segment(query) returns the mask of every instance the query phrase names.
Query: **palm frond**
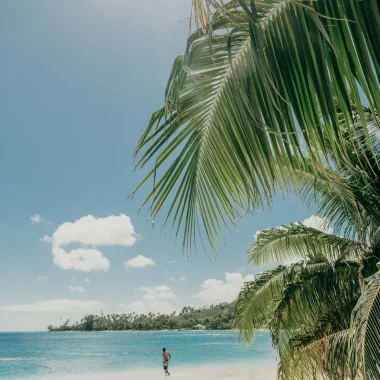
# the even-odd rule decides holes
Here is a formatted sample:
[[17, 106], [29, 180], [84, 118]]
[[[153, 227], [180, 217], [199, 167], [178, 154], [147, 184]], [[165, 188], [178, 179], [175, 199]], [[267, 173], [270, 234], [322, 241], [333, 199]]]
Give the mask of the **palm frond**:
[[[297, 335], [305, 335], [316, 326], [316, 324], [321, 322], [322, 316], [327, 315], [333, 310], [345, 310], [347, 305], [351, 304], [353, 300], [358, 300], [360, 293], [360, 289], [358, 277], [359, 265], [357, 262], [344, 261], [336, 263], [333, 267], [328, 267], [322, 270], [314, 271], [309, 271], [307, 267], [301, 272], [296, 281], [288, 283], [282, 292], [281, 298], [274, 309], [274, 316], [270, 323], [273, 331], [284, 329]], [[350, 318], [350, 312], [344, 317], [348, 325]]]
[[334, 221], [334, 229], [338, 234], [343, 230], [344, 237], [365, 241], [368, 227], [373, 220], [380, 220], [380, 214], [373, 215], [377, 209], [373, 207], [367, 207], [369, 202], [365, 199], [363, 204], [358, 202], [363, 198], [361, 192], [363, 188], [353, 183], [346, 174], [338, 171], [324, 168], [317, 170], [315, 166], [309, 160], [305, 160], [303, 167], [289, 171], [289, 180], [292, 184], [292, 191], [296, 196], [297, 200], [301, 202], [303, 206], [330, 221]]
[[[334, 263], [326, 261], [318, 263], [308, 264], [301, 262], [292, 265], [288, 267], [281, 266], [258, 275], [254, 281], [246, 283], [239, 293], [235, 308], [235, 324], [239, 329], [243, 338], [246, 343], [250, 343], [254, 336], [254, 330], [262, 328], [266, 328], [270, 325], [274, 326], [274, 312], [280, 313], [285, 308], [285, 300], [289, 301], [294, 299], [302, 289], [303, 300], [299, 300], [299, 305], [303, 305], [303, 311], [310, 310], [305, 307], [305, 303], [316, 306], [319, 299], [327, 298], [326, 294], [317, 298], [316, 294], [324, 291], [322, 285], [331, 282], [325, 292], [332, 291], [334, 283], [341, 286], [342, 282], [337, 281], [350, 278], [350, 283], [357, 284], [358, 280], [352, 281], [352, 276], [356, 276], [359, 269], [359, 263], [345, 261]], [[346, 291], [342, 293], [342, 300], [347, 298], [343, 295], [352, 289], [347, 283], [344, 288]], [[312, 317], [300, 313], [298, 318], [305, 318], [305, 322]], [[315, 317], [318, 313], [314, 310], [312, 314]], [[351, 295], [358, 294], [355, 290]], [[340, 272], [344, 274], [341, 278]], [[332, 298], [336, 297], [335, 293]], [[280, 330], [285, 327], [281, 326]], [[314, 326], [313, 322], [310, 326]]]
[[296, 362], [294, 368], [295, 378], [314, 379], [312, 378], [325, 379], [350, 379], [352, 378], [348, 363], [349, 329], [347, 329], [324, 336], [318, 340], [314, 340], [302, 348], [297, 354]]
[[[341, 124], [343, 119], [347, 125], [355, 121], [350, 105], [352, 96], [359, 105], [362, 90], [372, 109], [379, 109], [380, 99], [377, 78], [380, 72], [377, 39], [380, 27], [372, 22], [379, 19], [378, 1], [369, 0], [362, 4], [353, 0], [337, 0], [333, 2], [305, 2], [296, 0], [230, 1], [223, 8], [209, 0], [194, 0], [202, 26], [190, 36], [185, 54], [176, 60], [167, 89], [165, 106], [153, 116], [136, 149], [138, 156], [137, 167], [143, 167], [154, 160], [154, 166], [138, 188], [153, 178], [153, 188], [144, 203], [150, 203], [153, 221], [167, 202], [165, 225], [170, 218], [176, 236], [183, 225], [183, 248], [192, 249], [204, 230], [211, 247], [215, 250], [220, 238], [233, 227], [237, 219], [271, 201], [277, 190], [287, 190], [287, 168], [298, 167], [303, 163], [303, 145], [315, 164], [328, 163], [331, 155], [327, 150], [327, 140], [334, 157], [350, 165], [349, 154]], [[365, 127], [362, 134], [368, 142], [369, 150], [374, 152], [369, 134]], [[358, 112], [361, 123], [366, 126], [365, 113]], [[206, 29], [209, 37], [204, 37]]]
[[[358, 277], [358, 263], [346, 263], [340, 262], [336, 268], [309, 274], [305, 273], [298, 282], [288, 284], [284, 290], [280, 301], [274, 310], [273, 317], [269, 325], [273, 344], [278, 350], [282, 365], [284, 378], [289, 379], [322, 378], [333, 378], [333, 374], [345, 373], [345, 357], [339, 362], [333, 352], [329, 353], [339, 367], [333, 370], [329, 367], [329, 363], [324, 363], [324, 366], [314, 367], [315, 359], [312, 355], [302, 357], [302, 348], [324, 337], [349, 328], [351, 311], [360, 295], [360, 287]], [[310, 359], [308, 367], [304, 362]], [[310, 374], [314, 372], [314, 378]], [[311, 373], [306, 372], [311, 369]]]
[[255, 329], [266, 328], [270, 319], [269, 314], [273, 311], [275, 300], [279, 298], [283, 287], [288, 279], [293, 277], [293, 270], [299, 269], [298, 264], [290, 267], [281, 266], [257, 275], [254, 281], [245, 283], [238, 296], [235, 306], [235, 324], [239, 329], [246, 344], [250, 343], [253, 339]]
[[360, 371], [366, 375], [366, 379], [375, 380], [380, 378], [380, 364], [379, 360], [380, 356], [380, 272], [378, 272], [371, 277], [366, 289], [360, 298], [353, 312], [351, 325], [352, 333], [350, 351], [350, 363], [352, 371], [355, 374]]
[[255, 265], [261, 265], [272, 262], [306, 259], [310, 260], [322, 257], [328, 260], [350, 259], [357, 258], [370, 249], [364, 244], [351, 240], [342, 237], [338, 237], [311, 227], [308, 227], [300, 223], [294, 223], [289, 226], [282, 225], [276, 228], [260, 231], [257, 235], [257, 241], [249, 245], [247, 252], [250, 261]]

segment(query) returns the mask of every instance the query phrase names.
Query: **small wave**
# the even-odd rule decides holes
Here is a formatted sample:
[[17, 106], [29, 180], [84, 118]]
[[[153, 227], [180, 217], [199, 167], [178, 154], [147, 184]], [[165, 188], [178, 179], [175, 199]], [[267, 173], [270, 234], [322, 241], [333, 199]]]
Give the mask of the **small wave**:
[[32, 360], [29, 358], [25, 358], [9, 357], [5, 357], [1, 358], [0, 356], [0, 362], [15, 361], [19, 361]]
[[110, 354], [106, 353], [85, 353], [71, 352], [73, 353], [69, 353], [69, 355], [73, 355], [88, 356], [110, 356]]

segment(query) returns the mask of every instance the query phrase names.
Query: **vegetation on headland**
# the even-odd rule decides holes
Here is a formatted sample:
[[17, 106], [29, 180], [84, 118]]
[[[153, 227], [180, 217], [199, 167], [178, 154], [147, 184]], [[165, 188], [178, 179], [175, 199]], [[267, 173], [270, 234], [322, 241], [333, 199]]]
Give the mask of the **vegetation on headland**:
[[127, 331], [170, 330], [186, 329], [190, 330], [199, 325], [203, 325], [206, 329], [219, 330], [223, 330], [232, 329], [234, 317], [234, 305], [226, 303], [222, 303], [217, 305], [212, 305], [208, 307], [197, 308], [189, 307], [184, 307], [178, 315], [174, 312], [171, 314], [150, 313], [146, 315], [133, 313], [124, 314], [109, 314], [104, 316], [94, 315], [86, 315], [81, 321], [70, 324], [69, 319], [59, 327], [48, 326], [48, 331]]
[[175, 60], [166, 90], [164, 107], [156, 112], [136, 148], [137, 168], [154, 163], [139, 188], [152, 178], [153, 186], [145, 202], [151, 204], [152, 221], [164, 209], [168, 211], [165, 224], [172, 220], [174, 234], [183, 233], [183, 248], [191, 253], [198, 241], [205, 248], [205, 235], [214, 253], [225, 231], [229, 232], [237, 220], [271, 203], [275, 195], [295, 191], [298, 200], [332, 224], [336, 236], [297, 223], [261, 232], [249, 251], [252, 262], [258, 264], [287, 260], [300, 260], [298, 264], [283, 266], [264, 273], [242, 289], [237, 305], [237, 322], [249, 342], [256, 328], [267, 326], [271, 329], [273, 345], [279, 353], [279, 379], [380, 379], [380, 332], [380, 274], [375, 265], [380, 253], [380, 89], [380, 3], [376, 0], [357, 1], [353, 0], [318, 1], [296, 0], [193, 0], [191, 20], [196, 27], [188, 39], [185, 54]]

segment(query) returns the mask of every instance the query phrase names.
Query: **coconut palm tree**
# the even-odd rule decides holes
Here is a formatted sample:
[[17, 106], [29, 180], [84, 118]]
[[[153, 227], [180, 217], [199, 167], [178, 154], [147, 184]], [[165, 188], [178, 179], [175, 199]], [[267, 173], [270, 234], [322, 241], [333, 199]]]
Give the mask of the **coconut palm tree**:
[[[151, 169], [136, 191], [151, 179], [154, 185], [143, 204], [149, 203], [152, 220], [165, 209], [164, 227], [170, 219], [175, 236], [183, 230], [183, 248], [191, 252], [199, 238], [203, 246], [208, 241], [214, 253], [226, 230], [230, 231], [238, 219], [270, 203], [275, 195], [296, 188], [300, 199], [307, 203], [316, 203], [322, 214], [334, 222], [335, 232], [343, 231], [343, 236], [330, 245], [325, 235], [321, 241], [327, 244], [315, 252], [308, 245], [317, 245], [319, 240], [304, 241], [302, 255], [304, 262], [296, 268], [283, 268], [284, 274], [293, 273], [293, 277], [279, 282], [282, 287], [270, 326], [265, 313], [240, 319], [248, 324], [249, 318], [261, 318], [267, 321], [280, 354], [282, 375], [286, 378], [299, 361], [311, 358], [300, 373], [304, 378], [356, 376], [377, 379], [379, 346], [379, 279], [376, 273], [365, 286], [364, 273], [373, 274], [380, 215], [380, 179], [378, 147], [380, 96], [380, 10], [378, 0], [357, 1], [353, 0], [318, 1], [294, 0], [231, 0], [225, 3], [217, 0], [193, 0], [193, 14], [197, 27], [188, 39], [185, 54], [175, 60], [166, 90], [164, 107], [154, 114], [136, 149], [137, 167], [142, 168], [153, 162]], [[315, 331], [308, 330], [299, 321], [307, 317]], [[343, 364], [335, 374], [332, 369], [337, 358]], [[255, 295], [261, 276], [247, 293]], [[364, 98], [369, 107], [356, 107]], [[292, 231], [303, 227], [297, 224], [287, 228]], [[256, 325], [252, 322], [244, 331], [252, 330]], [[347, 252], [337, 242], [351, 248]], [[297, 356], [292, 346], [298, 346]], [[333, 357], [315, 354], [322, 352]], [[297, 302], [302, 295], [305, 302]]]
[[247, 343], [253, 340], [255, 329], [267, 328], [271, 331], [272, 342], [279, 355], [279, 379], [327, 379], [358, 378], [378, 379], [380, 375], [379, 362], [380, 354], [378, 317], [380, 309], [380, 277], [376, 265], [380, 258], [378, 247], [378, 231], [373, 231], [368, 238], [368, 244], [333, 235], [298, 223], [288, 226], [283, 226], [259, 232], [256, 242], [249, 246], [248, 253], [251, 261], [258, 265], [269, 262], [297, 260], [294, 264], [281, 265], [274, 269], [262, 273], [253, 281], [245, 284], [239, 295], [236, 306], [236, 324]]
[[[346, 140], [345, 145], [354, 152], [354, 145], [361, 144], [362, 154], [350, 156], [351, 162], [348, 166], [345, 160], [334, 160], [334, 170], [326, 169], [317, 174], [309, 164], [289, 172], [289, 179], [293, 184], [299, 199], [307, 206], [317, 201], [317, 212], [325, 217], [320, 230], [297, 223], [259, 232], [256, 242], [249, 246], [248, 253], [251, 262], [257, 266], [277, 261], [297, 262], [291, 265], [279, 267], [261, 274], [251, 283], [246, 283], [239, 296], [236, 308], [236, 322], [246, 342], [252, 341], [255, 328], [270, 328], [273, 344], [278, 351], [280, 360], [279, 377], [286, 379], [333, 378], [361, 378], [376, 379], [380, 377], [378, 362], [380, 355], [379, 328], [377, 321], [380, 316], [380, 287], [376, 264], [380, 259], [379, 199], [378, 174], [373, 155], [361, 141], [363, 126], [359, 124], [341, 125]], [[376, 155], [380, 147], [380, 140], [373, 122], [377, 116], [366, 107], [361, 107]], [[327, 229], [330, 219], [338, 226], [345, 224], [346, 236], [335, 236]], [[355, 166], [364, 168], [360, 170], [351, 170]], [[348, 128], [356, 138], [350, 138]], [[353, 103], [353, 114], [358, 111]], [[332, 148], [327, 144], [328, 151]]]
[[[137, 168], [152, 166], [137, 190], [151, 179], [154, 185], [143, 204], [149, 203], [152, 221], [163, 210], [167, 213], [163, 224], [170, 222], [175, 235], [183, 234], [183, 248], [191, 252], [197, 241], [205, 244], [209, 242], [214, 252], [225, 232], [234, 227], [236, 220], [270, 203], [277, 192], [284, 192], [289, 188], [288, 169], [304, 165], [304, 158], [308, 157], [315, 171], [329, 166], [331, 157], [350, 163], [353, 152], [347, 149], [341, 123], [366, 123], [364, 112], [352, 113], [352, 100], [358, 105], [364, 98], [372, 110], [380, 109], [379, 79], [380, 75], [380, 19], [379, 2], [375, 0], [360, 1], [352, 0], [318, 1], [294, 0], [193, 0], [192, 20], [198, 20], [196, 29], [189, 36], [185, 53], [175, 59], [166, 90], [164, 106], [153, 115], [136, 148]], [[364, 128], [362, 138], [373, 152], [368, 129]], [[354, 153], [359, 154], [359, 143]], [[326, 144], [332, 148], [327, 153]]]
[[[376, 265], [380, 258], [380, 240], [379, 207], [380, 195], [378, 167], [374, 164], [380, 151], [380, 139], [375, 123], [376, 113], [365, 107], [360, 107], [366, 118], [365, 127], [359, 123], [341, 124], [346, 147], [354, 152], [356, 148], [362, 150], [360, 155], [350, 154], [350, 165], [344, 159], [334, 161], [334, 170], [327, 168], [319, 173], [315, 172], [310, 163], [289, 171], [289, 180], [293, 185], [299, 200], [307, 206], [317, 201], [317, 213], [325, 217], [320, 230], [297, 223], [259, 232], [256, 241], [249, 246], [248, 253], [251, 262], [257, 266], [277, 261], [297, 262], [288, 266], [281, 266], [261, 274], [252, 282], [245, 285], [239, 296], [236, 307], [236, 323], [247, 343], [253, 339], [255, 329], [270, 328], [273, 345], [278, 351], [280, 360], [279, 377], [285, 379], [344, 378], [361, 379], [380, 379], [380, 354], [379, 326], [380, 310], [380, 274]], [[332, 235], [328, 228], [329, 220], [334, 221], [334, 227], [345, 224], [346, 237]], [[363, 141], [363, 127], [368, 129], [374, 154]], [[352, 114], [359, 112], [358, 107], [352, 103]], [[327, 143], [326, 148], [329, 152], [331, 148]], [[353, 166], [363, 169], [352, 170]]]

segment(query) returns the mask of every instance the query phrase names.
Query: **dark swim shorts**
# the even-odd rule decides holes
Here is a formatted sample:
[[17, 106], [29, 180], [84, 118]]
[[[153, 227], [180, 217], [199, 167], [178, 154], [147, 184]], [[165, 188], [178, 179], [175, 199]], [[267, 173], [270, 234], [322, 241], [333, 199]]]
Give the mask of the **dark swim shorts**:
[[166, 362], [163, 362], [163, 369], [166, 370], [168, 369], [168, 364], [170, 363]]

